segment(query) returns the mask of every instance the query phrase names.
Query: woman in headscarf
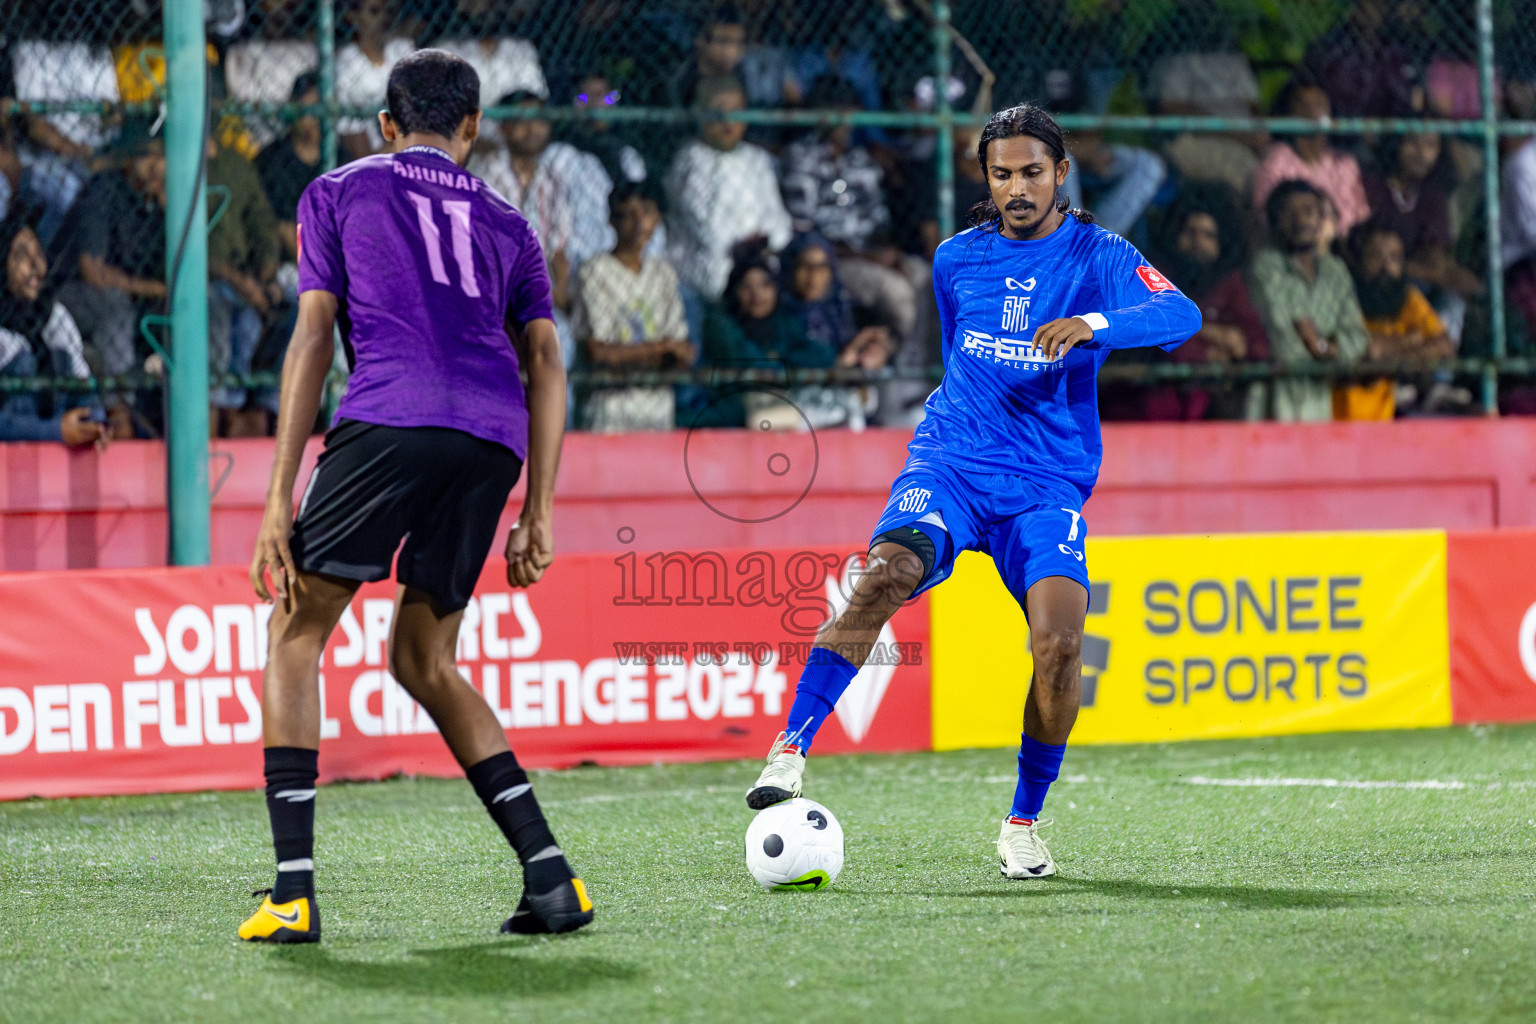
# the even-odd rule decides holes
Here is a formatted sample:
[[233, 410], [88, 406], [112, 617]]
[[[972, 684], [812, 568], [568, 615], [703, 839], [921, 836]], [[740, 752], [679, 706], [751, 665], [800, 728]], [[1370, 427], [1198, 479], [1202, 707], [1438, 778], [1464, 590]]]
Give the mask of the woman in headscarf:
[[[80, 333], [68, 311], [49, 292], [46, 257], [27, 210], [15, 208], [0, 224], [0, 253], [5, 256], [4, 280], [0, 292], [0, 376], [23, 377], [89, 378]], [[0, 440], [57, 440], [71, 446], [106, 443], [108, 432], [100, 405], [79, 403], [74, 397], [57, 391], [30, 392], [0, 393]]]
[[889, 328], [879, 325], [859, 327], [853, 298], [838, 278], [834, 247], [817, 233], [807, 233], [794, 238], [782, 254], [784, 273], [782, 288], [784, 308], [802, 320], [807, 337], [828, 347], [837, 353], [837, 365], [875, 370], [887, 365], [895, 346]]
[[[733, 250], [734, 261], [721, 302], [707, 310], [704, 326], [703, 364], [716, 368], [771, 369], [826, 368], [837, 364], [836, 349], [808, 336], [804, 322], [784, 307], [779, 286], [778, 262], [757, 238], [738, 243]], [[749, 412], [755, 419], [779, 429], [796, 429], [805, 421], [814, 428], [848, 421], [850, 413], [834, 389], [816, 386], [792, 388], [786, 402], [761, 389], [745, 389], [728, 386], [716, 392], [704, 417], [693, 417], [691, 425], [743, 425]]]

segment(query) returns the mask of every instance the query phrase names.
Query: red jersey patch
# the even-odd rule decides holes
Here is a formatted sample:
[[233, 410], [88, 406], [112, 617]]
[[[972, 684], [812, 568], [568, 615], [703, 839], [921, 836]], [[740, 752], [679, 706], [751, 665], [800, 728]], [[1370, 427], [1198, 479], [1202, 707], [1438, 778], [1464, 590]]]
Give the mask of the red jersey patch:
[[1166, 291], [1176, 291], [1177, 287], [1158, 271], [1149, 265], [1144, 265], [1137, 268], [1136, 272], [1148, 289], [1153, 292]]

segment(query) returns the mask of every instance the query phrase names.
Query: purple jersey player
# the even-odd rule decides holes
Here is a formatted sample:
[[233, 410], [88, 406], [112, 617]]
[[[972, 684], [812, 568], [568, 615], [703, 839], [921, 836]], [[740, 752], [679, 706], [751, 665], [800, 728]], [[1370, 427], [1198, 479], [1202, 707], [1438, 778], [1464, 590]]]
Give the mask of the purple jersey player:
[[[398, 62], [390, 73], [380, 129], [396, 151], [364, 158], [313, 181], [299, 203], [300, 293], [298, 321], [284, 366], [276, 452], [267, 504], [250, 572], [258, 596], [275, 601], [263, 690], [266, 796], [278, 864], [275, 886], [238, 934], [249, 941], [318, 942], [321, 928], [313, 888], [313, 828], [319, 745], [318, 663], [324, 644], [361, 582], [387, 579], [397, 551], [399, 584], [389, 662], [397, 681], [426, 709], [523, 864], [523, 897], [502, 931], [525, 933], [570, 931], [592, 921], [592, 904], [556, 842], [493, 711], [456, 671], [453, 656], [461, 618], [488, 554], [502, 510], [526, 460], [529, 474], [526, 502], [507, 542], [509, 584], [528, 587], [552, 561], [551, 499], [564, 425], [566, 385], [545, 265], [534, 232], [517, 210], [463, 168], [480, 129], [479, 78], [468, 62], [441, 50], [421, 50]], [[291, 497], [304, 444], [316, 415], [338, 325], [352, 372], [344, 398], [295, 518]]]

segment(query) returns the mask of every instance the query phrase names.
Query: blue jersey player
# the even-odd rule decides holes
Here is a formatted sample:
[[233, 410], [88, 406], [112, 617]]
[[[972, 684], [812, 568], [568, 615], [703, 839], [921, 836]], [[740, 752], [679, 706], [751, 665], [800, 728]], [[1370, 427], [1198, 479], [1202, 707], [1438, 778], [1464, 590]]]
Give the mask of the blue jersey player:
[[869, 562], [844, 612], [823, 628], [800, 679], [789, 718], [746, 802], [757, 809], [800, 794], [806, 755], [816, 733], [864, 662], [883, 625], [904, 601], [947, 578], [960, 550], [987, 552], [1029, 621], [1034, 674], [1026, 699], [1016, 795], [997, 844], [1002, 874], [1011, 879], [1053, 875], [1056, 866], [1035, 829], [1044, 798], [1058, 771], [1079, 706], [1080, 643], [1090, 596], [1083, 548], [1088, 528], [1080, 511], [1097, 478], [1102, 452], [1096, 400], [1096, 374], [1111, 349], [1150, 346], [1174, 348], [1201, 327], [1200, 311], [1123, 238], [1096, 226], [1058, 191], [1069, 171], [1061, 131], [1044, 110], [1024, 104], [993, 115], [979, 138], [978, 155], [992, 198], [971, 213], [973, 226], [938, 246], [932, 270], [943, 335], [944, 381], [931, 397], [870, 543]]

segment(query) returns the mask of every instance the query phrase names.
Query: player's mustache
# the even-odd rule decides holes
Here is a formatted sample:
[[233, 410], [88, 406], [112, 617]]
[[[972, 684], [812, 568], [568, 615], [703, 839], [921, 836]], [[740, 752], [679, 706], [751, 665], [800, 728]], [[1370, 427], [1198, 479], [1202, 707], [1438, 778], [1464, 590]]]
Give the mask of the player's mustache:
[[1033, 203], [1021, 199], [1017, 199], [1007, 203], [1005, 209], [1011, 212], [1020, 213], [1030, 211], [1035, 208]]

